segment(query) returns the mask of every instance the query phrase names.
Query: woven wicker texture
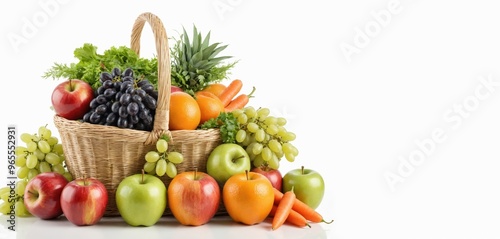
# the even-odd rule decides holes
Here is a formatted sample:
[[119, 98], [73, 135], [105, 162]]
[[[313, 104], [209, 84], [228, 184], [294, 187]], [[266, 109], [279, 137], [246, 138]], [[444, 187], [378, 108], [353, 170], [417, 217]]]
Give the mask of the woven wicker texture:
[[[144, 155], [149, 151], [155, 149], [155, 141], [164, 134], [171, 136], [170, 149], [183, 153], [184, 161], [177, 165], [178, 172], [193, 171], [196, 167], [199, 171], [206, 172], [206, 163], [208, 156], [213, 149], [221, 144], [219, 129], [201, 130], [182, 130], [168, 131], [171, 78], [170, 79], [170, 58], [167, 34], [161, 20], [154, 14], [147, 12], [139, 15], [134, 23], [131, 36], [131, 49], [140, 54], [141, 33], [146, 22], [151, 26], [154, 36], [158, 62], [158, 101], [154, 121], [154, 126], [151, 132], [85, 123], [65, 119], [56, 115], [54, 117], [54, 123], [59, 132], [65, 155], [68, 169], [74, 178], [93, 177], [103, 182], [107, 189], [109, 198], [105, 216], [119, 216], [115, 198], [115, 193], [119, 183], [126, 177], [141, 172], [145, 162]], [[162, 179], [167, 187], [171, 179], [164, 175]], [[170, 215], [168, 205], [164, 215]], [[218, 213], [224, 213], [224, 207], [221, 206]]]

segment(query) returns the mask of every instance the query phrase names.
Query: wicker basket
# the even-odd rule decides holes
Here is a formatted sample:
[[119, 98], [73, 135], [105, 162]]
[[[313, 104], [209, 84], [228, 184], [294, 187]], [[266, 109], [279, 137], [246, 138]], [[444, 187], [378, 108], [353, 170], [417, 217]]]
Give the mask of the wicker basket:
[[[155, 15], [147, 12], [138, 16], [133, 26], [131, 37], [131, 48], [139, 55], [141, 33], [146, 21], [151, 26], [155, 40], [158, 62], [158, 100], [153, 130], [149, 132], [87, 123], [65, 119], [56, 115], [54, 119], [55, 126], [59, 132], [66, 158], [66, 163], [69, 171], [75, 178], [86, 177], [93, 177], [99, 179], [107, 188], [109, 198], [105, 216], [120, 216], [115, 201], [115, 191], [122, 179], [133, 174], [140, 173], [145, 162], [144, 155], [155, 148], [155, 142], [161, 135], [166, 134], [171, 136], [171, 147], [182, 153], [185, 161], [177, 165], [178, 172], [191, 171], [195, 168], [206, 173], [206, 162], [209, 154], [215, 147], [221, 144], [220, 134], [218, 129], [202, 130], [178, 130], [168, 131], [171, 78], [170, 73], [170, 58], [168, 40], [162, 21]], [[164, 175], [162, 179], [167, 187], [171, 179]], [[224, 214], [222, 202], [218, 214]], [[164, 215], [172, 214], [167, 206]]]

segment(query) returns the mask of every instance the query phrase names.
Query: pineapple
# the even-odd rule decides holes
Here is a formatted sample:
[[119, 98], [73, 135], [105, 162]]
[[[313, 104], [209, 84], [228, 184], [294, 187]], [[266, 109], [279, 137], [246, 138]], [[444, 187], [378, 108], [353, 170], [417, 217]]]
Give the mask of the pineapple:
[[229, 71], [238, 62], [225, 63], [222, 61], [232, 58], [231, 56], [217, 56], [228, 46], [217, 43], [209, 44], [210, 32], [203, 38], [201, 33], [197, 29], [194, 25], [192, 39], [190, 39], [184, 28], [179, 40], [176, 40], [172, 50], [171, 48], [172, 58], [172, 66], [171, 70], [172, 84], [181, 88], [186, 92], [192, 94], [207, 87], [209, 84], [219, 82], [228, 77]]

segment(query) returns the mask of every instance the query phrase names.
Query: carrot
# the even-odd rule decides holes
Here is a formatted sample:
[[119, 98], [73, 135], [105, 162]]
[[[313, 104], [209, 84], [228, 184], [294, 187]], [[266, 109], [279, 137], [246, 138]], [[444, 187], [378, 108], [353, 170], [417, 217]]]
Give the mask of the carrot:
[[228, 105], [234, 97], [238, 94], [242, 87], [242, 81], [238, 79], [236, 79], [232, 81], [231, 82], [220, 94], [219, 97], [224, 107]]
[[241, 94], [239, 95], [235, 98], [225, 107], [225, 111], [228, 112], [232, 111], [236, 109], [241, 109], [247, 104], [248, 104], [250, 98], [254, 97], [252, 96], [256, 89], [254, 86], [252, 90], [248, 95], [246, 94]]
[[277, 207], [275, 214], [272, 221], [272, 230], [275, 230], [279, 228], [286, 220], [289, 215], [293, 205], [296, 198], [295, 194], [292, 188], [292, 190], [286, 192], [283, 196]]
[[[310, 228], [311, 227], [305, 218], [301, 215], [292, 209], [291, 209], [289, 214], [287, 218], [286, 217], [286, 222], [300, 227], [304, 227], [306, 226]], [[276, 213], [276, 211], [278, 207], [277, 205], [273, 205], [272, 209], [269, 215], [270, 217], [274, 217]]]
[[[293, 210], [305, 217], [309, 221], [317, 223], [322, 222], [329, 224], [333, 222], [333, 220], [332, 220], [328, 222], [324, 220], [321, 214], [303, 202], [296, 198], [293, 203], [292, 210]], [[275, 198], [274, 202], [275, 204], [279, 204], [282, 199], [283, 199], [284, 195], [280, 190], [274, 189], [274, 198]]]
[[279, 190], [275, 188], [273, 189], [274, 193], [274, 204], [279, 204], [279, 203], [281, 200], [283, 196], [283, 193]]

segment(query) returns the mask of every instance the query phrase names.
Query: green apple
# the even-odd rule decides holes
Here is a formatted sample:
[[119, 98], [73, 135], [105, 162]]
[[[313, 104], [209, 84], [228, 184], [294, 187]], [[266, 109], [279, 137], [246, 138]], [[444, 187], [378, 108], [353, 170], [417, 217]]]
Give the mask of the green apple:
[[165, 184], [157, 176], [141, 173], [143, 174], [134, 174], [123, 179], [119, 184], [116, 190], [116, 202], [119, 213], [126, 223], [132, 226], [151, 226], [157, 223], [162, 216], [166, 208], [167, 202], [167, 190]]
[[286, 173], [283, 178], [283, 192], [292, 190], [292, 186], [297, 199], [303, 202], [315, 210], [319, 206], [323, 198], [325, 189], [324, 181], [321, 175], [317, 171], [310, 169], [305, 169], [303, 165], [300, 169], [294, 169]]
[[207, 160], [207, 173], [211, 176], [222, 186], [232, 175], [240, 173], [244, 173], [247, 169], [249, 172], [251, 168], [251, 164], [249, 156], [245, 149], [241, 146], [237, 144], [231, 143], [223, 143], [212, 150]]

